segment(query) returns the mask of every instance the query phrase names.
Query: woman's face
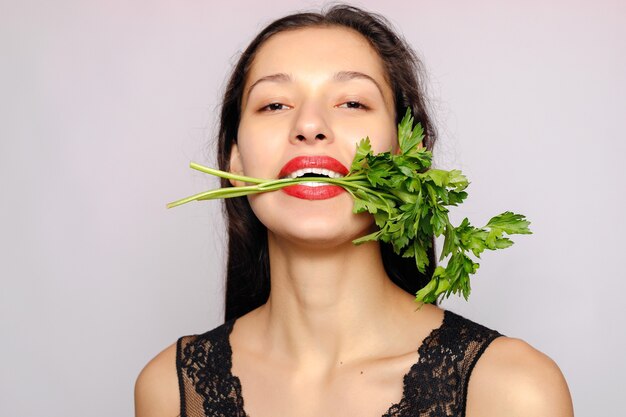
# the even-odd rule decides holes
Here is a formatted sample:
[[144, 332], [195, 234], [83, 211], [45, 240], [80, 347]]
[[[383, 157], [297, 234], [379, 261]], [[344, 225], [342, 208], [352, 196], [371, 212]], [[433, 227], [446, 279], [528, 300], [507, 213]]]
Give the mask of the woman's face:
[[[237, 141], [231, 153], [231, 171], [262, 178], [276, 178], [301, 175], [305, 168], [330, 170], [332, 175], [345, 175], [355, 154], [356, 144], [364, 137], [369, 136], [374, 152], [394, 151], [397, 145], [393, 93], [387, 81], [381, 59], [361, 34], [346, 28], [332, 27], [328, 28], [308, 28], [278, 33], [266, 41], [257, 52], [245, 82]], [[368, 213], [352, 214], [353, 198], [341, 188], [325, 186], [315, 187], [303, 185], [290, 189], [248, 197], [253, 211], [270, 232], [297, 243], [334, 245], [349, 241], [368, 232], [373, 227], [373, 220]]]

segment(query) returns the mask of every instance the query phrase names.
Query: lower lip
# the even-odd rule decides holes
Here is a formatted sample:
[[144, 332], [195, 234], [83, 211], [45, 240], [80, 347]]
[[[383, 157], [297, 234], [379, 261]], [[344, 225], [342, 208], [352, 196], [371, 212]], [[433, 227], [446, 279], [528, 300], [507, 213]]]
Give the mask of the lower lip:
[[320, 200], [332, 198], [346, 191], [342, 187], [334, 185], [311, 186], [301, 185], [294, 185], [282, 188], [282, 191], [291, 196], [302, 199], [311, 200]]

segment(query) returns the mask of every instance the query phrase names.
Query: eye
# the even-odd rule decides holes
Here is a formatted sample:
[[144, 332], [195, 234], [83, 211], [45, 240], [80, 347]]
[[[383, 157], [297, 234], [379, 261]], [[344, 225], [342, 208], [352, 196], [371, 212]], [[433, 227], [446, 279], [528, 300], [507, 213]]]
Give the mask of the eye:
[[284, 110], [290, 107], [281, 103], [271, 103], [261, 108], [260, 111], [267, 111], [271, 112], [283, 110]]
[[344, 108], [355, 109], [359, 109], [368, 110], [369, 108], [362, 103], [358, 101], [348, 101], [338, 106], [339, 107]]

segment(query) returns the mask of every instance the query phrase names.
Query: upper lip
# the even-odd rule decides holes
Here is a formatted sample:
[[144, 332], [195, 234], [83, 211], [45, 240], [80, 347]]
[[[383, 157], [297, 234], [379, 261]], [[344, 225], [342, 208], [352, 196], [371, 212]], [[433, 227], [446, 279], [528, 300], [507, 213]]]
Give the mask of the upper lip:
[[[284, 178], [290, 176], [300, 170], [308, 170], [306, 171], [331, 176], [338, 176], [342, 177], [348, 174], [349, 170], [340, 162], [336, 159], [332, 157], [324, 155], [310, 155], [306, 156], [297, 156], [288, 161], [282, 168], [277, 178]], [[299, 173], [299, 175], [303, 175], [303, 173]]]

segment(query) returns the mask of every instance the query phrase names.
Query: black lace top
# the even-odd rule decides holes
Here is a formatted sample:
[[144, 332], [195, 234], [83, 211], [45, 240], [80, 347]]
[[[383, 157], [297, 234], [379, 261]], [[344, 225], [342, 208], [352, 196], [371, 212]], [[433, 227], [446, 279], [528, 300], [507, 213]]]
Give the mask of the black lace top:
[[[445, 311], [443, 323], [426, 337], [418, 349], [419, 359], [404, 376], [404, 388], [401, 400], [391, 406], [382, 417], [464, 417], [469, 377], [477, 361], [490, 342], [501, 334], [449, 311]], [[229, 338], [235, 319], [201, 335], [183, 336], [177, 342], [177, 365], [181, 402], [181, 417], [250, 417], [245, 413], [240, 380], [231, 373], [232, 353]]]

